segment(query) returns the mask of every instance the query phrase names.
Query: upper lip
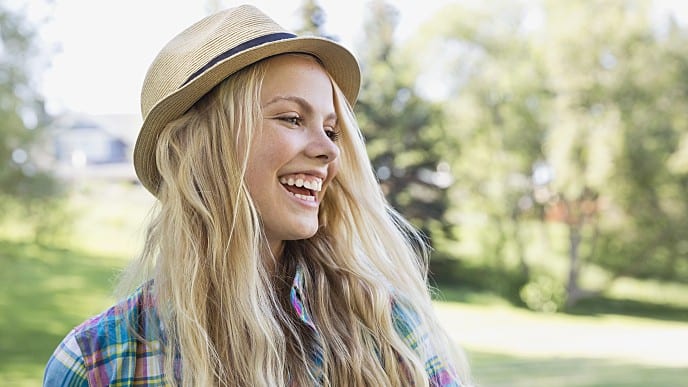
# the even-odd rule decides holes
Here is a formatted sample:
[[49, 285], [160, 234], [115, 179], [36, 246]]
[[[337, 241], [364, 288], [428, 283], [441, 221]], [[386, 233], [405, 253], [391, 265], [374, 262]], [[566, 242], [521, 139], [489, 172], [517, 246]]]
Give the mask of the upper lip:
[[281, 177], [291, 175], [301, 174], [313, 176], [319, 178], [324, 181], [325, 181], [327, 177], [327, 173], [316, 170], [308, 170], [306, 171], [297, 171], [285, 173], [280, 175], [279, 177]]

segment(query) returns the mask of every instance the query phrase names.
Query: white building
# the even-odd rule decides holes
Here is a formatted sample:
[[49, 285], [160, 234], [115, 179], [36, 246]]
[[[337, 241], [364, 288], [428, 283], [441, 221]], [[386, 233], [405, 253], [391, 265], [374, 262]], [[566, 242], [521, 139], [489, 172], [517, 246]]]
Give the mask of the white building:
[[132, 154], [136, 136], [140, 127], [140, 119], [133, 115], [92, 115], [68, 114], [56, 119], [49, 131], [53, 163], [52, 167], [58, 176], [67, 180], [90, 179], [117, 180], [137, 182], [132, 161]]

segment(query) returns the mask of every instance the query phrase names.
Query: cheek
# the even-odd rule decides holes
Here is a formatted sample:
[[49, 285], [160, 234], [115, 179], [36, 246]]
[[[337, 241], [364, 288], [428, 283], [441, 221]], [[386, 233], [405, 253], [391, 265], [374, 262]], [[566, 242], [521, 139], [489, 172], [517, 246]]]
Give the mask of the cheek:
[[255, 159], [261, 164], [270, 163], [274, 164], [281, 162], [289, 158], [289, 155], [293, 153], [295, 145], [293, 140], [285, 130], [267, 125], [263, 127], [260, 134], [254, 139], [251, 149]]
[[260, 194], [260, 189], [263, 185], [268, 184], [275, 179], [280, 169], [290, 161], [294, 154], [293, 145], [283, 136], [275, 135], [274, 130], [268, 128], [264, 130], [262, 135], [256, 136], [252, 144], [247, 162], [247, 174], [246, 179], [252, 194]]
[[340, 164], [340, 159], [338, 158], [329, 164], [328, 169], [328, 175], [329, 179], [327, 180], [332, 180], [337, 174], [339, 170]]
[[247, 167], [249, 171], [254, 171], [265, 170], [265, 167], [270, 164], [275, 156], [276, 146], [277, 140], [271, 136], [263, 134], [264, 132], [256, 135], [251, 144]]
[[271, 157], [270, 152], [263, 147], [252, 146], [248, 157], [246, 169], [245, 180], [250, 193], [254, 198], [262, 192], [261, 187], [265, 185], [270, 172], [269, 167], [271, 161], [268, 159]]
[[324, 185], [323, 190], [323, 198], [327, 190], [327, 188], [337, 175], [339, 168], [339, 161], [338, 159], [328, 165], [328, 177]]

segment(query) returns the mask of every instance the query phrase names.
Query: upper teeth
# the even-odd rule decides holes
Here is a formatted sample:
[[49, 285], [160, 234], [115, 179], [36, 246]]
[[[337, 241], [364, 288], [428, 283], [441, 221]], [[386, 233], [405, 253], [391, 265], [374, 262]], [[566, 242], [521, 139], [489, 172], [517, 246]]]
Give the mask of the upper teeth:
[[322, 190], [322, 179], [315, 177], [310, 177], [307, 179], [300, 177], [295, 177], [292, 176], [288, 177], [280, 177], [280, 183], [285, 184], [291, 186], [301, 187], [318, 192]]

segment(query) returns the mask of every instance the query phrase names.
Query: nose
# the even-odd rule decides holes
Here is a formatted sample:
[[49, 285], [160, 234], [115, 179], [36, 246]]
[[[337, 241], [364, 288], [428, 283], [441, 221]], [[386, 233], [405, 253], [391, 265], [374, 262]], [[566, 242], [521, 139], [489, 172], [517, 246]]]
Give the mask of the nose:
[[329, 163], [335, 160], [339, 157], [340, 151], [339, 147], [327, 134], [324, 128], [321, 125], [319, 128], [315, 128], [311, 131], [309, 144], [306, 150], [307, 156], [318, 159], [325, 163]]

